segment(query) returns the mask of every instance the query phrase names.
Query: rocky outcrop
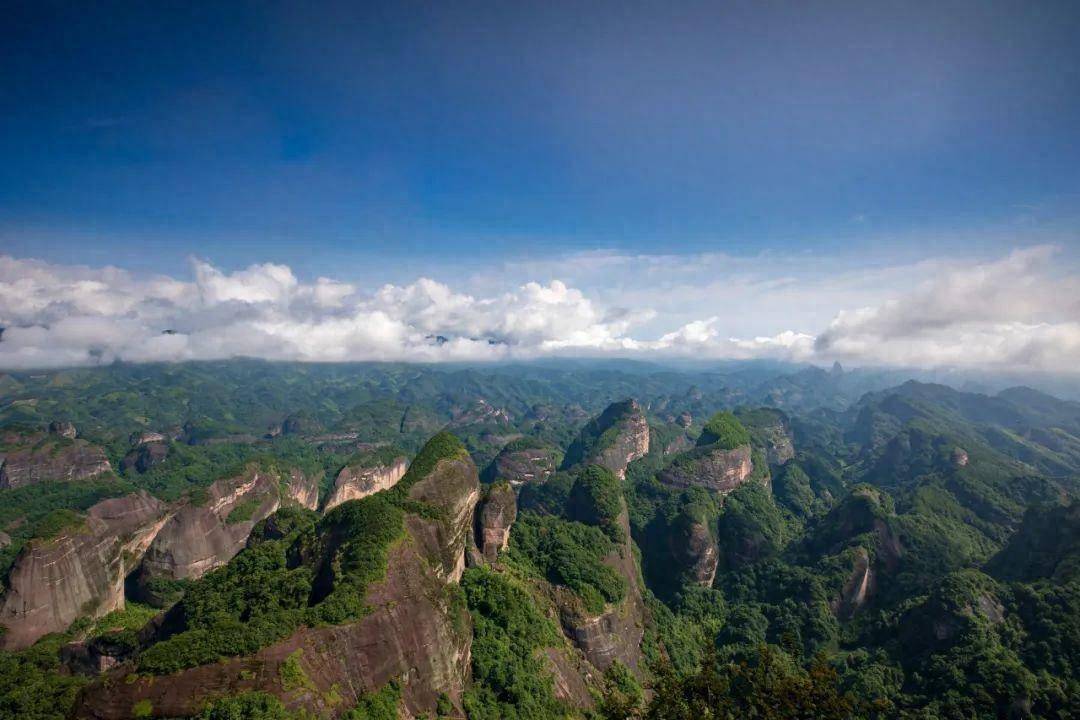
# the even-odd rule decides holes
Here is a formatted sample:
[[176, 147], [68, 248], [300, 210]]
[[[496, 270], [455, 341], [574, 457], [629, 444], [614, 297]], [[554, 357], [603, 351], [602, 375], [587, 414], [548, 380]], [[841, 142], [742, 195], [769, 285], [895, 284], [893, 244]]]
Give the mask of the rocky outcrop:
[[143, 473], [164, 461], [168, 455], [169, 449], [168, 443], [163, 441], [152, 441], [142, 443], [127, 453], [121, 462], [121, 468], [125, 471], [134, 470]]
[[[90, 720], [129, 720], [136, 702], [152, 709], [152, 718], [187, 717], [198, 713], [208, 698], [257, 690], [278, 696], [291, 710], [304, 709], [322, 717], [339, 717], [362, 697], [392, 681], [400, 682], [406, 718], [428, 713], [431, 717], [442, 691], [458, 706], [469, 674], [471, 627], [467, 610], [452, 603], [442, 581], [431, 572], [428, 559], [414, 543], [400, 543], [391, 551], [386, 578], [370, 588], [365, 598], [372, 611], [358, 622], [342, 625], [303, 629], [249, 657], [234, 658], [160, 677], [131, 675], [121, 668], [84, 692], [74, 717]], [[308, 682], [302, 687], [285, 686], [283, 667], [287, 662], [301, 669]]]
[[673, 552], [682, 562], [687, 571], [690, 581], [702, 587], [711, 587], [715, 578], [718, 566], [719, 553], [716, 541], [706, 524], [696, 521], [687, 523], [677, 546], [672, 548]]
[[403, 476], [408, 468], [405, 456], [394, 458], [389, 464], [355, 464], [347, 465], [339, 471], [335, 479], [335, 483], [324, 509], [328, 510], [346, 501], [365, 497], [394, 486]]
[[296, 467], [289, 470], [289, 479], [284, 488], [283, 504], [292, 503], [309, 510], [317, 510], [319, 502], [319, 479], [317, 475], [306, 475]]
[[722, 494], [729, 493], [748, 479], [754, 470], [750, 445], [742, 445], [729, 450], [716, 446], [708, 446], [700, 447], [676, 457], [674, 461], [661, 471], [659, 475], [661, 482], [674, 487], [683, 488], [694, 486], [704, 487]]
[[616, 570], [626, 583], [626, 596], [622, 601], [608, 606], [602, 613], [595, 615], [586, 614], [579, 602], [565, 602], [565, 594], [559, 604], [559, 619], [565, 635], [584, 655], [588, 662], [603, 673], [617, 661], [636, 673], [644, 670], [641, 647], [646, 619], [646, 612], [642, 591], [640, 574], [630, 538], [628, 514], [625, 505], [618, 521], [624, 532], [624, 539], [603, 562]]
[[488, 472], [489, 476], [492, 480], [506, 480], [516, 487], [528, 483], [544, 483], [558, 467], [559, 457], [558, 449], [543, 443], [524, 439], [509, 443], [496, 456]]
[[632, 462], [643, 457], [648, 453], [650, 445], [650, 430], [642, 408], [634, 399], [611, 404], [599, 417], [586, 425], [577, 439], [568, 450], [563, 465], [565, 469], [580, 464], [595, 464], [609, 469], [621, 479], [625, 479], [626, 467]]
[[955, 447], [951, 453], [951, 463], [954, 468], [962, 468], [968, 465], [969, 459], [968, 453], [963, 449], [959, 447]]
[[438, 510], [440, 519], [435, 520], [409, 514], [405, 521], [410, 535], [423, 550], [425, 556], [433, 560], [435, 572], [443, 580], [458, 582], [465, 568], [466, 550], [472, 533], [474, 511], [481, 494], [477, 468], [466, 452], [461, 457], [442, 459], [432, 472], [412, 484], [407, 495], [410, 499], [433, 506]]
[[692, 417], [691, 413], [684, 411], [676, 418], [675, 422], [681, 427], [685, 429], [689, 429], [692, 425]]
[[167, 522], [148, 549], [139, 570], [138, 587], [143, 598], [152, 601], [156, 600], [148, 590], [153, 579], [182, 580], [196, 579], [212, 569], [226, 563], [242, 549], [254, 525], [277, 510], [282, 503], [294, 500], [311, 509], [317, 501], [317, 480], [307, 478], [298, 470], [293, 470], [284, 482], [274, 473], [251, 464], [241, 475], [216, 481], [207, 488], [205, 502], [183, 505]]
[[764, 447], [768, 464], [772, 466], [782, 465], [795, 456], [792, 432], [786, 416], [776, 412], [776, 418], [775, 422], [751, 426], [751, 431], [757, 441]]
[[0, 468], [0, 489], [21, 487], [44, 482], [85, 480], [110, 471], [111, 467], [103, 449], [82, 439], [73, 439], [59, 435], [49, 435], [30, 445], [23, 445], [7, 452]]
[[77, 429], [71, 422], [63, 421], [52, 421], [47, 428], [50, 434], [72, 440], [76, 439], [77, 433]]
[[54, 537], [32, 540], [23, 548], [10, 571], [9, 588], [4, 595], [0, 621], [7, 629], [1, 641], [6, 649], [27, 647], [46, 633], [62, 631], [80, 616], [98, 617], [124, 606], [124, 579], [137, 563], [167, 518], [165, 506], [146, 492], [102, 501], [91, 507], [84, 516]]
[[[469, 680], [472, 635], [470, 615], [448, 586], [459, 579], [479, 489], [477, 469], [463, 449], [440, 459], [421, 477], [409, 477], [408, 500], [429, 505], [434, 512], [405, 514], [405, 537], [389, 546], [386, 576], [368, 586], [363, 599], [370, 612], [354, 622], [314, 628], [305, 627], [255, 653], [156, 677], [130, 674], [128, 668], [117, 668], [85, 690], [73, 715], [88, 720], [128, 720], [136, 704], [149, 708], [152, 717], [186, 717], [198, 713], [208, 698], [259, 690], [277, 696], [290, 710], [305, 711], [317, 717], [339, 717], [356, 704], [357, 700], [395, 680], [402, 690], [400, 717], [434, 716], [441, 692], [446, 694], [455, 708], [461, 708], [461, 696]], [[299, 674], [304, 680], [299, 686], [286, 680]]]
[[833, 612], [841, 618], [850, 618], [870, 600], [876, 589], [876, 578], [870, 557], [866, 549], [858, 546], [855, 550], [851, 573], [843, 585], [840, 595], [830, 605]]
[[539, 651], [540, 659], [553, 680], [553, 693], [557, 699], [575, 708], [590, 709], [594, 707], [597, 695], [600, 673], [590, 666], [579, 653], [570, 648], [547, 647]]
[[476, 564], [480, 562], [492, 563], [496, 561], [500, 553], [508, 547], [511, 528], [517, 514], [516, 494], [508, 483], [499, 483], [489, 488], [483, 500], [478, 506], [475, 523], [475, 540], [478, 557]]

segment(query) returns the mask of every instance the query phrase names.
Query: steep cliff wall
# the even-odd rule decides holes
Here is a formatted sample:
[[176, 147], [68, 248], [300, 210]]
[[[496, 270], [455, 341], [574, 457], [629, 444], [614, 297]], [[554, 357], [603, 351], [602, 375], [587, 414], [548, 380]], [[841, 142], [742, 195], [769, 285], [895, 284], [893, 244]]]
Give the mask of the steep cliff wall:
[[407, 462], [405, 457], [398, 457], [388, 464], [362, 465], [347, 465], [338, 472], [332, 491], [324, 506], [326, 511], [346, 501], [365, 497], [394, 486], [406, 472]]
[[24, 648], [45, 634], [64, 630], [76, 619], [83, 616], [97, 617], [124, 606], [124, 579], [143, 555], [149, 543], [167, 519], [165, 506], [149, 494], [139, 493], [103, 501], [91, 507], [83, 517], [53, 537], [33, 540], [22, 550], [10, 573], [8, 591], [4, 594], [0, 620], [6, 629], [2, 642], [5, 648]]

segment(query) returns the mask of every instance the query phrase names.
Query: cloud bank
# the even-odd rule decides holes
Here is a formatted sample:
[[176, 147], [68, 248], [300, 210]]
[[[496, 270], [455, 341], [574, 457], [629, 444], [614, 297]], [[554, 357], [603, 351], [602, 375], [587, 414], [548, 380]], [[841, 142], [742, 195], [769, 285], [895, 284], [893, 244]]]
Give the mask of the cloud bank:
[[[787, 274], [783, 261], [771, 272], [730, 270], [740, 261], [715, 255], [695, 257], [595, 254], [563, 260], [567, 280], [550, 277], [553, 268], [519, 266], [549, 276], [499, 289], [484, 281], [485, 292], [467, 292], [428, 278], [370, 288], [324, 277], [304, 283], [286, 265], [258, 264], [228, 274], [203, 260], [192, 260], [188, 278], [142, 277], [115, 267], [89, 268], [0, 256], [0, 369], [46, 368], [128, 361], [176, 361], [243, 356], [302, 361], [491, 361], [556, 356], [623, 356], [647, 358], [771, 358], [800, 361], [903, 366], [992, 368], [1077, 373], [1080, 366], [1080, 275], [1061, 264], [1059, 247], [1038, 245], [983, 262], [938, 260], [882, 270], [853, 269], [811, 278]], [[746, 331], [757, 321], [765, 328], [761, 334]], [[609, 282], [615, 272], [627, 282]]]

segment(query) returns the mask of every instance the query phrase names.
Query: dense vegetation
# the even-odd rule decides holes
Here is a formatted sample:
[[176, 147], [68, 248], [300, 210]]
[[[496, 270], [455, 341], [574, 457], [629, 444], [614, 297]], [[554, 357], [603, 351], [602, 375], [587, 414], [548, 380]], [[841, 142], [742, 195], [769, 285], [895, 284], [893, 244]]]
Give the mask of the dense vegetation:
[[[416, 453], [408, 473], [395, 488], [319, 515], [290, 506], [256, 525], [247, 547], [228, 564], [193, 582], [177, 583], [175, 603], [151, 643], [139, 634], [155, 611], [137, 604], [94, 622], [84, 620], [22, 652], [0, 652], [0, 717], [63, 718], [87, 677], [61, 672], [60, 647], [74, 639], [126, 649], [140, 674], [159, 674], [255, 652], [302, 626], [347, 623], [366, 614], [365, 591], [384, 574], [409, 512], [436, 519], [439, 514], [408, 499], [408, 491], [442, 460], [472, 457], [483, 467], [502, 447], [566, 452], [562, 470], [521, 490], [508, 550], [495, 566], [469, 568], [460, 583], [472, 621], [472, 680], [462, 703], [470, 718], [546, 718], [582, 715], [557, 700], [545, 653], [573, 652], [560, 620], [575, 612], [591, 617], [624, 603], [634, 588], [615, 567], [628, 539], [639, 557], [648, 617], [643, 646], [646, 662], [636, 673], [617, 663], [592, 678], [596, 716], [607, 718], [1054, 718], [1080, 717], [1080, 406], [1021, 388], [991, 396], [914, 383], [886, 389], [880, 379], [819, 371], [722, 375], [540, 368], [476, 370], [395, 366], [287, 366], [247, 362], [113, 368], [2, 376], [0, 424], [40, 432], [49, 419], [72, 419], [85, 439], [104, 447], [115, 469], [132, 447], [132, 432], [166, 430], [168, 454], [158, 464], [78, 482], [48, 482], [0, 492], [0, 527], [13, 541], [0, 551], [6, 569], [27, 541], [71, 530], [96, 501], [142, 489], [170, 502], [203, 502], [208, 484], [255, 463], [284, 477], [292, 467], [321, 478], [323, 495], [341, 467]], [[660, 471], [716, 447], [752, 446], [754, 473], [729, 494], [664, 485]], [[615, 440], [626, 402], [591, 421], [609, 402], [636, 395], [652, 425], [652, 452], [627, 468], [625, 483], [609, 470], [579, 463]], [[298, 716], [269, 694], [249, 693], [208, 703], [199, 718], [295, 720]], [[402, 689], [391, 684], [365, 697], [346, 718], [392, 718]], [[766, 459], [777, 428], [792, 434], [796, 457], [770, 466]], [[699, 434], [674, 421], [683, 413], [707, 420]], [[229, 513], [229, 523], [250, 519], [255, 508], [241, 503]], [[715, 569], [697, 564], [705, 545], [715, 548]], [[783, 405], [783, 411], [754, 405], [764, 398]], [[630, 538], [624, 533], [623, 507], [629, 511]]]

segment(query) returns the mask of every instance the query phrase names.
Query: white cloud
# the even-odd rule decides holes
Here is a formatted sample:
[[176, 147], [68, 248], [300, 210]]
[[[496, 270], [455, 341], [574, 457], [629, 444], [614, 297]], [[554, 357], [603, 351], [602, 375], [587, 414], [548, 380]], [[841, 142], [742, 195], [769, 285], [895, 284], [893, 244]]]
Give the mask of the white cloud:
[[552, 261], [506, 266], [501, 287], [493, 274], [461, 280], [471, 293], [428, 278], [368, 289], [327, 277], [304, 283], [287, 266], [267, 263], [228, 273], [202, 260], [193, 260], [190, 279], [136, 276], [122, 269], [66, 266], [0, 256], [0, 368], [30, 368], [93, 364], [116, 360], [161, 361], [249, 356], [302, 361], [394, 360], [416, 361], [517, 359], [549, 355], [625, 355], [639, 357], [745, 358], [766, 357], [804, 361], [923, 366], [993, 367], [1077, 372], [1080, 355], [1080, 279], [1054, 246], [1037, 246], [985, 261], [937, 258], [916, 263], [866, 268], [823, 257], [767, 255], [743, 259], [714, 253], [694, 256], [585, 253]]

